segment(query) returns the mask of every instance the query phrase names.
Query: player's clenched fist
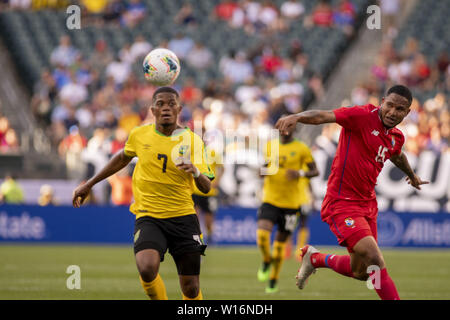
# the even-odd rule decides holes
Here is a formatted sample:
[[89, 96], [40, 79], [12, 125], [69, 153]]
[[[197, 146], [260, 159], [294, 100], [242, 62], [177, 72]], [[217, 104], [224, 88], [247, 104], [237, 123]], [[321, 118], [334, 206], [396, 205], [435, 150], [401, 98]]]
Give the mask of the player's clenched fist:
[[291, 133], [296, 127], [297, 121], [297, 115], [288, 115], [290, 116], [283, 117], [279, 119], [275, 125], [275, 128], [279, 130], [282, 135], [287, 135]]
[[88, 196], [90, 192], [91, 188], [91, 187], [86, 183], [79, 186], [74, 190], [73, 195], [72, 204], [73, 202], [73, 207], [78, 208], [79, 208]]

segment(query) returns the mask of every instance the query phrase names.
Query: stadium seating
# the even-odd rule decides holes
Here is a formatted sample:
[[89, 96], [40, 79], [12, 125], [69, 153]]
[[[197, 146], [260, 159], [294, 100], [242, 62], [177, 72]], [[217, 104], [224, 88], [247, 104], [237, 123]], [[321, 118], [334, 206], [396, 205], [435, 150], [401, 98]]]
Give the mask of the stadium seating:
[[[83, 25], [83, 20], [81, 30], [69, 31], [66, 27], [66, 11], [41, 10], [36, 12], [28, 11], [7, 11], [0, 14], [0, 31], [13, 55], [25, 83], [30, 90], [39, 77], [41, 70], [50, 67], [49, 57], [53, 49], [57, 46], [60, 36], [66, 33], [70, 35], [73, 45], [85, 55], [89, 55], [97, 39], [105, 39], [110, 47], [116, 52], [127, 43], [131, 43], [136, 35], [143, 34], [152, 45], [158, 45], [162, 39], [170, 40], [179, 31], [184, 31], [195, 40], [201, 40], [214, 52], [215, 64], [204, 73], [198, 72], [185, 64], [179, 79], [181, 83], [188, 77], [194, 77], [199, 85], [203, 86], [210, 76], [221, 77], [217, 67], [220, 59], [230, 48], [244, 50], [248, 49], [264, 38], [257, 35], [252, 37], [239, 29], [231, 29], [223, 21], [213, 21], [208, 18], [213, 10], [220, 0], [206, 1], [188, 0], [194, 7], [194, 16], [199, 20], [199, 26], [194, 30], [186, 30], [172, 21], [181, 5], [181, 1], [175, 0], [157, 1], [145, 0], [149, 15], [138, 25], [132, 29], [108, 25], [101, 27]], [[281, 46], [280, 51], [285, 54], [291, 39], [299, 39], [310, 59], [310, 66], [313, 72], [319, 74], [325, 79], [333, 69], [349, 42], [347, 38], [341, 30], [332, 28], [328, 29], [317, 27], [307, 30], [303, 26], [303, 17], [296, 24], [291, 26], [287, 32], [276, 36]], [[374, 1], [368, 0], [353, 0], [357, 14], [356, 27], [360, 25], [365, 14], [365, 8]], [[307, 15], [310, 13], [318, 1], [302, 1]], [[138, 76], [142, 81], [142, 76], [138, 66], [134, 66]], [[277, 0], [273, 3], [279, 8], [284, 1]], [[333, 0], [331, 4], [336, 5], [339, 1]], [[306, 94], [307, 100], [311, 100], [311, 95]], [[303, 101], [306, 106], [310, 101]]]
[[[418, 1], [413, 11], [409, 16], [407, 20], [399, 31], [394, 43], [394, 47], [399, 53], [402, 49], [409, 38], [415, 38], [418, 42], [420, 52], [426, 56], [428, 63], [434, 64], [442, 52], [450, 52], [450, 25], [450, 21], [448, 18], [450, 15], [450, 7], [448, 1], [432, 0], [427, 1]], [[423, 102], [430, 98], [434, 97], [438, 91], [438, 87], [431, 90], [414, 90], [414, 96]], [[448, 99], [450, 97], [450, 93], [447, 89], [445, 93]]]

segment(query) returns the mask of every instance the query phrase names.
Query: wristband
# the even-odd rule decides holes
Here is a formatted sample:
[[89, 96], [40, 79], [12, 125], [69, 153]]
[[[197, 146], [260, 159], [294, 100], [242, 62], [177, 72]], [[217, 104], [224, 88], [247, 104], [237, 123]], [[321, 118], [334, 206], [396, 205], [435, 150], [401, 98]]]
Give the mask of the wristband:
[[194, 174], [193, 172], [192, 174], [194, 178], [198, 178], [200, 175], [201, 174], [199, 169], [198, 168], [194, 166], [195, 170]]
[[298, 172], [300, 177], [305, 177], [305, 172], [303, 170], [299, 170]]

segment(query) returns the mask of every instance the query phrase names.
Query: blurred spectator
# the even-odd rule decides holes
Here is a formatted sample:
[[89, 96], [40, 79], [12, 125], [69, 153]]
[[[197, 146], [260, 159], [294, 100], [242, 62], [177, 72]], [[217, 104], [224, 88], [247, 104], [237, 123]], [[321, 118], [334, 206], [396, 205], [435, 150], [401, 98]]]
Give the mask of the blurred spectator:
[[15, 152], [19, 151], [19, 143], [18, 138], [14, 129], [10, 127], [9, 119], [3, 116], [0, 116], [0, 153], [4, 153]]
[[114, 136], [111, 142], [110, 143], [110, 156], [114, 155], [116, 153], [124, 148], [128, 137], [128, 134], [126, 130], [122, 128], [118, 127], [119, 128], [116, 128], [114, 132]]
[[229, 20], [229, 26], [232, 28], [242, 28], [248, 22], [246, 16], [246, 14], [242, 6], [237, 6], [234, 10], [230, 19]]
[[171, 39], [168, 44], [168, 49], [172, 51], [176, 54], [178, 58], [182, 60], [186, 58], [189, 52], [190, 52], [194, 45], [194, 41], [192, 39], [181, 32], [178, 32], [175, 37], [176, 38]]
[[333, 11], [331, 5], [329, 4], [329, 0], [320, 0], [318, 4], [314, 8], [311, 15], [305, 18], [305, 26], [310, 27], [314, 25], [317, 26], [327, 27], [331, 27], [333, 23]]
[[125, 63], [129, 65], [132, 65], [134, 61], [134, 59], [131, 53], [131, 45], [128, 43], [124, 45], [119, 51], [120, 60]]
[[68, 176], [71, 179], [81, 180], [84, 176], [85, 172], [85, 165], [81, 158], [82, 150], [86, 147], [87, 143], [86, 138], [80, 134], [78, 127], [72, 126], [69, 131], [69, 135], [63, 139], [60, 143], [58, 148], [58, 152], [61, 158], [65, 160]]
[[81, 2], [88, 11], [92, 13], [96, 14], [100, 13], [104, 11], [108, 3], [108, 0], [82, 0]]
[[103, 16], [104, 21], [110, 23], [114, 23], [114, 22], [118, 23], [125, 9], [124, 5], [121, 0], [109, 0], [107, 5], [104, 11]]
[[353, 26], [355, 17], [355, 9], [353, 3], [349, 0], [340, 0], [338, 5], [333, 15], [333, 21], [335, 26], [342, 28], [344, 32], [347, 36], [351, 36], [353, 34], [354, 30]]
[[253, 101], [259, 98], [262, 93], [262, 91], [260, 87], [256, 85], [255, 80], [254, 78], [249, 78], [245, 83], [237, 87], [235, 94], [236, 101], [241, 104], [246, 102], [249, 101]]
[[279, 14], [278, 10], [274, 4], [269, 0], [264, 0], [261, 8], [258, 14], [258, 20], [264, 28], [264, 29], [273, 30], [281, 30], [283, 29], [283, 25], [281, 21], [280, 19], [279, 21]]
[[47, 206], [51, 205], [53, 206], [58, 205], [58, 201], [57, 201], [54, 196], [54, 192], [53, 187], [47, 184], [45, 184], [41, 186], [40, 191], [40, 195], [38, 199], [38, 204], [41, 206]]
[[242, 83], [249, 79], [253, 77], [254, 73], [253, 72], [253, 68], [252, 64], [248, 61], [244, 52], [239, 52], [235, 55], [233, 51], [230, 56], [223, 58], [220, 63], [222, 71], [225, 77], [233, 83]]
[[144, 58], [152, 49], [152, 45], [141, 35], [137, 35], [134, 42], [132, 45], [130, 50], [131, 58], [133, 62], [137, 61], [139, 59]]
[[279, 54], [272, 48], [268, 48], [264, 49], [261, 61], [262, 68], [266, 75], [271, 76], [273, 76], [278, 69], [282, 66], [282, 60]]
[[233, 1], [227, 0], [225, 0], [220, 3], [214, 8], [214, 17], [220, 19], [228, 21], [232, 18], [233, 13], [236, 8], [238, 8], [238, 4]]
[[31, 101], [31, 108], [34, 115], [40, 124], [46, 127], [50, 124], [51, 120], [50, 117], [53, 105], [58, 94], [58, 90], [56, 86], [56, 83], [50, 72], [48, 70], [44, 70], [41, 75], [40, 79], [35, 85], [33, 91], [33, 95]]
[[111, 187], [111, 202], [115, 205], [119, 206], [120, 205], [129, 205], [133, 202], [132, 183], [132, 179], [128, 172], [128, 167], [126, 167], [121, 170], [107, 179]]
[[281, 5], [280, 10], [283, 17], [292, 20], [298, 19], [305, 11], [305, 9], [303, 5], [300, 0], [287, 0]]
[[128, 27], [135, 27], [141, 20], [145, 18], [147, 9], [145, 4], [140, 0], [130, 0], [126, 6], [124, 12], [122, 13], [121, 22], [122, 24]]
[[207, 48], [206, 48], [204, 44], [198, 41], [192, 49], [188, 54], [186, 58], [187, 63], [191, 66], [196, 69], [201, 69], [199, 70], [205, 69], [210, 66], [213, 60], [213, 55], [211, 51]]
[[85, 86], [77, 82], [76, 76], [72, 73], [70, 78], [70, 82], [66, 83], [61, 89], [59, 96], [61, 100], [68, 101], [70, 105], [75, 106], [85, 101], [88, 97], [88, 92]]
[[15, 176], [11, 175], [12, 174], [7, 174], [3, 182], [0, 187], [0, 203], [11, 204], [22, 204], [24, 201], [24, 195], [23, 190], [19, 183], [16, 180]]
[[111, 77], [113, 78], [115, 83], [119, 85], [126, 81], [131, 72], [131, 70], [130, 65], [126, 62], [122, 60], [120, 56], [118, 56], [107, 66], [106, 71], [106, 75], [107, 77]]
[[177, 24], [189, 27], [195, 26], [197, 23], [197, 19], [196, 19], [194, 14], [192, 5], [189, 3], [185, 3], [180, 9], [177, 13], [174, 18], [174, 22]]
[[133, 128], [138, 127], [141, 123], [141, 119], [139, 115], [135, 112], [134, 112], [132, 107], [128, 104], [125, 104], [121, 106], [121, 114], [118, 123], [119, 127], [123, 129], [129, 134]]
[[93, 172], [96, 173], [105, 166], [108, 161], [110, 152], [110, 146], [107, 142], [107, 133], [106, 129], [102, 128], [95, 128], [92, 138], [90, 138], [82, 152], [81, 157], [83, 161], [87, 166], [92, 168]]
[[400, 11], [400, 0], [378, 0], [380, 1], [382, 21], [383, 28], [382, 29], [384, 34], [391, 38], [395, 37], [397, 33], [395, 26], [395, 22]]
[[202, 91], [196, 86], [195, 81], [193, 78], [188, 78], [186, 81], [184, 86], [180, 93], [183, 103], [189, 106], [191, 105], [196, 106], [200, 104], [203, 96], [202, 95]]
[[95, 47], [90, 56], [89, 61], [90, 64], [92, 68], [100, 72], [102, 72], [106, 67], [113, 59], [113, 56], [109, 50], [106, 41], [102, 39], [101, 39], [96, 42]]
[[53, 71], [52, 76], [55, 81], [57, 89], [59, 90], [66, 84], [70, 82], [70, 72], [68, 68], [66, 67], [60, 66], [56, 66], [54, 70]]
[[32, 0], [9, 0], [10, 7], [14, 9], [22, 9], [24, 10], [29, 9], [31, 8]]
[[70, 38], [68, 35], [65, 35], [60, 38], [59, 46], [55, 48], [51, 54], [50, 60], [53, 65], [69, 66], [73, 64], [78, 55], [78, 51], [72, 46]]

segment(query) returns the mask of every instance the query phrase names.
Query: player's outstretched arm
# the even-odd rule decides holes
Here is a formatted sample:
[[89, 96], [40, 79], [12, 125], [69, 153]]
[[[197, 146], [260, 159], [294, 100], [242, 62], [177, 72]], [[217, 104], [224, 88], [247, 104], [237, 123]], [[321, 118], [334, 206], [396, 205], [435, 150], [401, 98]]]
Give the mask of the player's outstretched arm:
[[292, 132], [295, 128], [297, 123], [309, 124], [318, 125], [320, 124], [336, 122], [336, 118], [334, 112], [331, 110], [310, 110], [295, 114], [280, 118], [275, 125], [282, 135], [286, 135]]
[[126, 155], [122, 149], [121, 151], [114, 155], [101, 171], [95, 175], [85, 183], [79, 186], [74, 190], [73, 195], [73, 206], [77, 208], [80, 207], [89, 194], [92, 187], [97, 183], [105, 179], [114, 174], [125, 167], [133, 158]]
[[390, 158], [391, 161], [400, 169], [407, 175], [406, 181], [407, 179], [408, 184], [410, 184], [415, 188], [419, 190], [421, 190], [420, 185], [430, 183], [427, 181], [423, 181], [415, 174], [410, 165], [406, 156], [402, 151], [399, 155], [395, 155]]

